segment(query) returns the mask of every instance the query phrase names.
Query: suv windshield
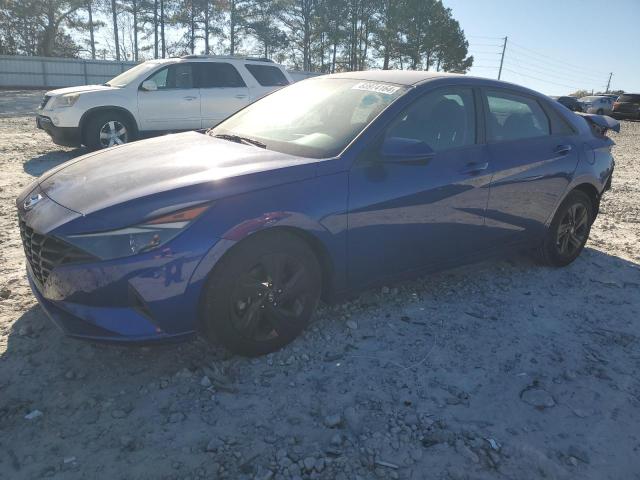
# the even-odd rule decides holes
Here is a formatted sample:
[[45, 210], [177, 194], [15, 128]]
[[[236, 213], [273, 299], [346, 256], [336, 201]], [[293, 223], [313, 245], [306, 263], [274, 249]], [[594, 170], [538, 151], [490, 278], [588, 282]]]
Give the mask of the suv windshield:
[[346, 79], [314, 79], [304, 81], [284, 88], [256, 102], [228, 119], [209, 131], [209, 135], [233, 135], [259, 141], [268, 149], [313, 158], [328, 158], [338, 154], [381, 112], [406, 91], [407, 87], [388, 83]]
[[124, 87], [126, 86], [140, 76], [148, 72], [154, 68], [158, 66], [158, 62], [149, 61], [135, 66], [106, 82], [105, 85], [116, 87]]

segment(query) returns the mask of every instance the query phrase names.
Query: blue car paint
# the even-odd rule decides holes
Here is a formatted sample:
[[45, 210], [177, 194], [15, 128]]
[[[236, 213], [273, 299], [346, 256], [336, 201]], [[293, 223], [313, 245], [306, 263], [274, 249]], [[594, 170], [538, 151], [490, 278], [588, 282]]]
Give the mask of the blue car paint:
[[[201, 291], [216, 263], [238, 242], [263, 229], [289, 228], [311, 243], [323, 262], [327, 298], [410, 273], [433, 270], [478, 259], [508, 245], [536, 244], [564, 196], [576, 186], [588, 184], [601, 195], [612, 173], [611, 140], [594, 136], [587, 122], [533, 91], [503, 82], [459, 76], [425, 76], [424, 72], [356, 72], [336, 75], [340, 77], [411, 84], [412, 88], [382, 113], [337, 158], [314, 160], [257, 149], [216, 139], [193, 132], [142, 141], [78, 158], [44, 175], [35, 187], [45, 196], [40, 205], [26, 212], [22, 204], [35, 186], [26, 189], [17, 201], [20, 216], [38, 232], [55, 236], [121, 228], [185, 206], [208, 202], [212, 206], [181, 234], [158, 250], [120, 259], [62, 266], [53, 270], [45, 285], [38, 285], [28, 264], [27, 269], [34, 293], [50, 317], [70, 335], [101, 340], [140, 341], [181, 338], [197, 331]], [[420, 96], [438, 87], [462, 84], [476, 89], [501, 88], [532, 96], [573, 125], [575, 135], [487, 145], [479, 108], [479, 144], [436, 154], [424, 164], [371, 163], [372, 147], [392, 119]], [[144, 167], [132, 169], [127, 188], [118, 189], [117, 177], [127, 162]], [[566, 154], [556, 154], [556, 147], [569, 143], [573, 148]], [[180, 175], [180, 161], [188, 166], [195, 165], [188, 175]], [[155, 166], [162, 181], [145, 183], [145, 177], [153, 178]], [[473, 164], [487, 165], [485, 170], [473, 171]], [[101, 186], [100, 175], [113, 177]], [[84, 180], [88, 188], [73, 185]], [[86, 165], [93, 162], [94, 168], [87, 172]]]

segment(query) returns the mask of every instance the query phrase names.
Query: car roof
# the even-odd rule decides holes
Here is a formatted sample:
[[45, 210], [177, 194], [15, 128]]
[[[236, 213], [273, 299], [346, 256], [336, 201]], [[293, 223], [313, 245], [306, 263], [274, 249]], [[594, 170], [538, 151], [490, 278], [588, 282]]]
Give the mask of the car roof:
[[190, 55], [179, 57], [173, 57], [162, 59], [157, 59], [147, 60], [148, 63], [163, 64], [169, 64], [185, 62], [239, 62], [245, 64], [253, 64], [278, 67], [283, 68], [281, 64], [259, 58], [239, 56]]
[[360, 71], [346, 72], [328, 75], [325, 77], [336, 78], [341, 78], [361, 80], [386, 82], [409, 86], [415, 85], [438, 78], [449, 77], [465, 77], [465, 75], [450, 73], [411, 70], [368, 70], [366, 71]]
[[364, 71], [345, 72], [334, 74], [318, 76], [308, 80], [327, 78], [340, 78], [370, 81], [387, 82], [407, 86], [414, 86], [423, 85], [433, 82], [444, 82], [448, 79], [454, 81], [454, 83], [463, 82], [466, 84], [469, 79], [474, 85], [490, 88], [498, 88], [505, 87], [511, 90], [540, 97], [545, 97], [540, 93], [517, 84], [489, 78], [473, 76], [464, 74], [426, 71], [402, 70], [370, 70]]

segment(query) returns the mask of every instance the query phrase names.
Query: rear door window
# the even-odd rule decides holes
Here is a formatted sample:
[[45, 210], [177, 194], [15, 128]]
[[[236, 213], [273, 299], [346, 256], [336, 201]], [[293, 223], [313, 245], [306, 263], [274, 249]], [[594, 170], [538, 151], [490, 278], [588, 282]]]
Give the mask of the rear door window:
[[197, 66], [198, 78], [198, 84], [200, 88], [230, 88], [247, 87], [240, 74], [232, 64], [223, 62], [200, 62], [195, 64]]
[[266, 65], [245, 64], [246, 67], [261, 86], [284, 86], [290, 84], [283, 73], [278, 67]]
[[535, 99], [508, 92], [488, 90], [486, 96], [488, 106], [487, 131], [488, 140], [493, 142], [508, 141], [545, 136], [550, 135], [550, 123], [543, 109]]

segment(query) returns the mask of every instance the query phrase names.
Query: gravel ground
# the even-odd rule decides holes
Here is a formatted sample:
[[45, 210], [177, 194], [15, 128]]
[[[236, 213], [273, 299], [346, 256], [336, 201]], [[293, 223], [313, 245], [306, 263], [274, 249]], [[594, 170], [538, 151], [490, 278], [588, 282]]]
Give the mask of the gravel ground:
[[36, 130], [31, 113], [42, 92], [0, 92], [0, 478], [255, 479], [325, 478], [330, 479], [410, 478], [415, 479], [640, 479], [640, 185], [640, 123], [624, 122], [615, 149], [617, 164], [612, 190], [607, 194], [587, 248], [575, 263], [566, 269], [542, 268], [525, 258], [479, 264], [364, 293], [353, 301], [321, 309], [309, 331], [280, 353], [253, 360], [230, 356], [197, 340], [179, 345], [124, 347], [92, 344], [65, 338], [41, 312], [27, 285], [13, 199], [23, 186], [48, 169], [83, 152], [54, 146], [45, 134]]

